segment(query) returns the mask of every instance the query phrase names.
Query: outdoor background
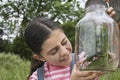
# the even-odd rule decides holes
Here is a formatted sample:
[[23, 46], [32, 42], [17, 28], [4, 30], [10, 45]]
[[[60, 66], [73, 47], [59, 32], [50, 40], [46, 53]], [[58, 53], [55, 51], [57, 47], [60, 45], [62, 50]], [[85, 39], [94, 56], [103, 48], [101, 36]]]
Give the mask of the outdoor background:
[[[46, 17], [56, 22], [62, 27], [66, 34], [72, 44], [73, 48], [73, 53], [74, 51], [74, 39], [75, 31], [74, 29], [76, 24], [85, 14], [84, 4], [86, 0], [0, 0], [0, 80], [26, 80], [27, 77], [29, 73], [30, 64], [31, 56], [32, 55], [31, 51], [26, 44], [24, 40], [24, 31], [29, 21], [34, 18], [39, 16]], [[120, 17], [119, 15], [120, 13], [120, 9], [119, 11], [120, 0], [110, 0], [110, 6], [113, 6], [116, 12], [116, 16], [113, 17], [119, 25], [120, 21]], [[108, 79], [109, 80], [120, 80], [120, 71], [118, 67], [118, 70], [115, 72], [105, 76], [101, 77], [101, 80], [106, 80], [107, 77]]]

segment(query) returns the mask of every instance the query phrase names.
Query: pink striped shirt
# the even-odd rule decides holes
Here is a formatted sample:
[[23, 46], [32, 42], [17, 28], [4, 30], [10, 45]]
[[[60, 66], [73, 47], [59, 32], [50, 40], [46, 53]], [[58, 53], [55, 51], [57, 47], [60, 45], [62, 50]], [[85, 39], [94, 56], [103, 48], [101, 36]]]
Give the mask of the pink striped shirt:
[[[70, 65], [66, 66], [55, 66], [48, 64], [50, 63], [45, 62], [44, 67], [44, 80], [69, 80], [70, 78]], [[34, 72], [33, 73], [30, 77], [29, 80], [38, 80], [37, 73], [37, 71], [36, 71]], [[85, 59], [81, 57], [84, 55], [84, 51], [81, 56], [80, 54], [80, 61], [83, 61]], [[94, 80], [98, 80], [98, 78], [97, 78]]]
[[[55, 66], [51, 65], [46, 62], [44, 65], [44, 80], [69, 80], [70, 78], [70, 66], [69, 65], [67, 66], [63, 66], [65, 67], [61, 66]], [[30, 76], [29, 80], [38, 80], [37, 75], [37, 71], [33, 72], [34, 73]]]

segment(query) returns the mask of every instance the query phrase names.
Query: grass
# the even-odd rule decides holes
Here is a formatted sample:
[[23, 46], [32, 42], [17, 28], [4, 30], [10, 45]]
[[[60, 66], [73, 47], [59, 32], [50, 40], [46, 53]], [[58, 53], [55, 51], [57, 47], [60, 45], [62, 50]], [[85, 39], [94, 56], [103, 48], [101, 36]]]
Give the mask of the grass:
[[14, 54], [12, 54], [8, 53], [10, 54], [0, 53], [0, 80], [26, 80], [29, 73], [30, 62], [28, 61], [23, 60], [18, 56]]
[[[22, 59], [17, 55], [13, 54], [8, 53], [10, 54], [0, 53], [0, 80], [26, 80], [29, 73], [30, 62]], [[110, 73], [109, 75], [102, 76], [101, 75], [100, 80], [120, 80], [120, 69], [116, 69], [118, 70], [115, 72]]]
[[114, 72], [112, 72], [106, 75], [101, 76], [100, 79], [101, 80], [120, 80], [120, 68], [119, 68]]

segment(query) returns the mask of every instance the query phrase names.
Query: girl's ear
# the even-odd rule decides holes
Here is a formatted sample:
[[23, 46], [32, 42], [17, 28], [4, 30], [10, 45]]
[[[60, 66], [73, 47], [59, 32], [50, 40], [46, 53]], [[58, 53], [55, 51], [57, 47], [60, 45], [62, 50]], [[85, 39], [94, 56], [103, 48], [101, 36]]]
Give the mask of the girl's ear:
[[33, 58], [37, 60], [40, 60], [44, 62], [46, 61], [43, 57], [36, 54], [33, 54]]

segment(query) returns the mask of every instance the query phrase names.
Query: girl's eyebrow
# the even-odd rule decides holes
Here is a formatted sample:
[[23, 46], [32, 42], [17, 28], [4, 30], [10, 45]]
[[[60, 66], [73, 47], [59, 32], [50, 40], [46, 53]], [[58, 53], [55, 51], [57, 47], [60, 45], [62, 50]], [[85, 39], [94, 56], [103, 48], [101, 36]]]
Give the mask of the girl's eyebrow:
[[[55, 47], [48, 51], [48, 55], [52, 50], [57, 49], [58, 49], [58, 46], [55, 46]], [[62, 44], [63, 42], [66, 38], [65, 36], [61, 42]]]

